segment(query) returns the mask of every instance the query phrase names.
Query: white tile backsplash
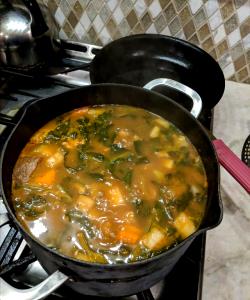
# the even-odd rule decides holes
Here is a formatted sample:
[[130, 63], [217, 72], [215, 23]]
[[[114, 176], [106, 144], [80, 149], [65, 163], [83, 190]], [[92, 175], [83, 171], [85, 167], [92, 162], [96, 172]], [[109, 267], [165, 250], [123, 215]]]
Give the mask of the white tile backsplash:
[[219, 25], [223, 23], [223, 22], [220, 11], [219, 10], [209, 18], [209, 23], [212, 30], [216, 29]]
[[168, 26], [166, 26], [161, 32], [161, 34], [166, 35], [171, 35], [170, 31]]
[[192, 14], [195, 14], [203, 4], [203, 1], [201, 0], [189, 0], [189, 4], [191, 9]]
[[181, 39], [184, 39], [185, 38], [185, 34], [184, 34], [183, 30], [181, 30], [174, 36]]
[[64, 0], [65, 1], [61, 1], [60, 4], [61, 9], [63, 12], [66, 18], [67, 18], [70, 13], [71, 8], [68, 3], [68, 2]]
[[74, 6], [77, 0], [65, 0], [63, 1], [67, 1], [70, 6]]
[[79, 21], [76, 26], [75, 29], [75, 33], [79, 39], [83, 39], [82, 38], [84, 34], [84, 29], [80, 21]]
[[250, 0], [248, 0], [245, 4], [238, 9], [237, 12], [239, 20], [239, 22], [243, 22], [246, 18], [250, 16]]
[[93, 4], [94, 3], [89, 3], [91, 4], [87, 7], [86, 11], [88, 16], [91, 21], [93, 21], [95, 18], [97, 14], [97, 12]]
[[109, 33], [106, 28], [105, 26], [100, 33], [100, 40], [105, 44], [111, 41], [111, 37]]
[[219, 7], [218, 1], [216, 0], [209, 0], [211, 1], [207, 1], [205, 4], [205, 8], [207, 13], [208, 18], [209, 17], [214, 14], [216, 10], [217, 11]]
[[248, 35], [243, 38], [243, 44], [246, 50], [250, 49], [250, 32]]
[[107, 22], [112, 12], [111, 11], [109, 7], [105, 4], [104, 4], [100, 12], [100, 16], [104, 23]]
[[55, 18], [60, 27], [62, 27], [64, 23], [66, 18], [65, 17], [65, 16], [62, 11], [60, 7], [58, 7], [55, 14]]
[[120, 24], [120, 30], [122, 35], [124, 36], [128, 34], [130, 30], [130, 28], [126, 19], [124, 19]]
[[68, 38], [66, 34], [63, 29], [60, 29], [59, 33], [59, 37], [62, 39], [67, 39]]
[[135, 3], [134, 7], [137, 15], [139, 17], [141, 17], [145, 11], [147, 7], [144, 1], [145, 0], [137, 0]]
[[150, 24], [152, 25], [147, 29], [146, 33], [154, 33], [152, 34], [157, 33], [157, 31], [154, 24]]
[[[117, 0], [107, 0], [107, 4], [112, 12], [113, 10], [114, 12], [114, 10], [118, 4], [119, 1]], [[100, 0], [97, 1], [102, 2]]]
[[116, 23], [119, 24], [122, 20], [124, 17], [123, 13], [120, 7], [121, 6], [117, 6], [114, 12], [113, 13], [113, 17]]
[[99, 33], [102, 29], [104, 25], [103, 21], [102, 20], [99, 15], [97, 15], [93, 22], [93, 24], [97, 33]]
[[119, 2], [121, 3], [120, 4], [125, 16], [127, 16], [130, 11], [131, 11], [133, 7], [133, 4], [132, 0], [123, 0]]
[[150, 6], [149, 5], [149, 10], [151, 14], [152, 17], [155, 18], [158, 16], [161, 11], [161, 7], [158, 0], [154, 0]]
[[225, 78], [230, 78], [233, 74], [234, 76], [235, 70], [234, 65], [232, 62], [226, 66], [223, 71]]
[[225, 29], [223, 24], [222, 24], [212, 32], [214, 39], [215, 43], [218, 43], [223, 40], [226, 36], [226, 34]]
[[240, 32], [239, 28], [236, 28], [235, 30], [228, 35], [228, 40], [230, 47], [234, 46], [241, 38]]
[[86, 12], [86, 11], [82, 14], [82, 18], [81, 16], [80, 21], [86, 31], [88, 31], [88, 30], [90, 26], [91, 22]]

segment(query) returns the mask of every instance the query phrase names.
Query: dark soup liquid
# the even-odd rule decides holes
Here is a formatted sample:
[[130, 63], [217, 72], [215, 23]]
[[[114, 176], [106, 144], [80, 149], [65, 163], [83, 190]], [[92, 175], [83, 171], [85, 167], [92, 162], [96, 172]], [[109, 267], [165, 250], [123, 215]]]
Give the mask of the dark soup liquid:
[[119, 105], [105, 105], [76, 109], [51, 121], [35, 133], [21, 153], [13, 172], [12, 199], [18, 219], [32, 235], [46, 245], [66, 255], [83, 261], [114, 264], [132, 262], [154, 256], [170, 248], [196, 231], [203, 217], [207, 198], [207, 179], [201, 159], [193, 145], [175, 126], [164, 119], [143, 109]]

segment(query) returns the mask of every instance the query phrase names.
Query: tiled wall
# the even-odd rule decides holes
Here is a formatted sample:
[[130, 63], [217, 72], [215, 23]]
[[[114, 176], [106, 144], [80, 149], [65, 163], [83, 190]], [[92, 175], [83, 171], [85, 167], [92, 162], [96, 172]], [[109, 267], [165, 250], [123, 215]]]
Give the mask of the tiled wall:
[[69, 39], [86, 42], [94, 44], [103, 45], [115, 39], [128, 35], [140, 33], [159, 33], [178, 37], [189, 41], [201, 47], [213, 56], [220, 64], [227, 79], [243, 82], [250, 83], [250, 0], [175, 0], [75, 0], [40, 0], [46, 4], [55, 17], [60, 29], [60, 37], [64, 39]]

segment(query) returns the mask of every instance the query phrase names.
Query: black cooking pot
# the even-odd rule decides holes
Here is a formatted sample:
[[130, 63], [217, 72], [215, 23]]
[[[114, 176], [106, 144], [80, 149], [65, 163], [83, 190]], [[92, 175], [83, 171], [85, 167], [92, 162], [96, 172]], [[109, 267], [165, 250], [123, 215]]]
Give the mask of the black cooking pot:
[[[166, 276], [184, 253], [197, 235], [218, 225], [222, 218], [222, 206], [219, 188], [219, 167], [214, 148], [207, 134], [198, 121], [185, 109], [170, 99], [157, 93], [141, 88], [127, 85], [113, 84], [97, 84], [76, 89], [45, 99], [36, 100], [19, 111], [20, 120], [10, 135], [4, 147], [1, 157], [1, 185], [4, 201], [10, 216], [22, 234], [41, 264], [49, 274], [54, 273], [46, 282], [41, 284], [38, 296], [43, 297], [65, 281], [66, 286], [82, 294], [104, 296], [122, 296], [134, 294], [149, 288]], [[198, 230], [176, 246], [155, 257], [132, 263], [112, 265], [83, 262], [63, 255], [47, 247], [34, 238], [20, 223], [16, 218], [11, 199], [11, 190], [13, 169], [21, 151], [32, 135], [50, 120], [64, 113], [80, 107], [101, 104], [124, 104], [146, 109], [168, 120], [177, 126], [190, 140], [196, 148], [204, 164], [208, 182], [208, 198], [204, 217]], [[3, 282], [4, 291], [10, 287]], [[34, 295], [32, 299], [41, 299]]]
[[[223, 94], [225, 86], [225, 81], [223, 73], [217, 62], [206, 52], [197, 46], [184, 40], [175, 37], [158, 34], [139, 34], [135, 35], [131, 35], [117, 39], [106, 45], [96, 54], [90, 65], [90, 78], [92, 84], [103, 83], [116, 83], [134, 85], [142, 87], [148, 82], [161, 77], [175, 80], [195, 90], [202, 98], [203, 108], [210, 110], [218, 103]], [[189, 109], [189, 103], [187, 98], [180, 95], [171, 89], [159, 86], [158, 91], [162, 94], [171, 98], [185, 107]]]

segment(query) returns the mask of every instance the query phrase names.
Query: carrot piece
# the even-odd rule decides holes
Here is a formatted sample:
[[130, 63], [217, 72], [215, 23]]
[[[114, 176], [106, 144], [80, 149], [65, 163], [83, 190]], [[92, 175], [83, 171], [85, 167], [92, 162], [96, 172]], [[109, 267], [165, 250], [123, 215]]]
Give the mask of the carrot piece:
[[136, 244], [139, 240], [143, 234], [143, 233], [138, 227], [128, 224], [124, 224], [120, 232], [118, 233], [117, 238], [122, 242], [126, 244]]
[[53, 169], [51, 169], [47, 171], [42, 173], [37, 176], [33, 177], [30, 181], [30, 183], [38, 184], [43, 185], [51, 185], [55, 182], [56, 176], [56, 171]]

